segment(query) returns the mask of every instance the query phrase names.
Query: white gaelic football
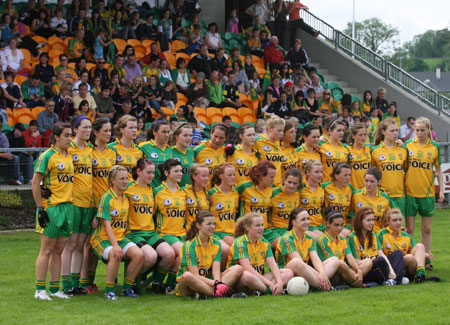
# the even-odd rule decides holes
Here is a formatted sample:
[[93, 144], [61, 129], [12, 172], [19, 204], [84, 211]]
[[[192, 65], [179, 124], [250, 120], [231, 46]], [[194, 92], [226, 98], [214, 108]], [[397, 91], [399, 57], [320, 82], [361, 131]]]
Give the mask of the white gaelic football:
[[307, 294], [309, 290], [309, 285], [307, 281], [302, 277], [293, 277], [287, 284], [287, 291], [289, 295], [298, 296], [303, 296]]

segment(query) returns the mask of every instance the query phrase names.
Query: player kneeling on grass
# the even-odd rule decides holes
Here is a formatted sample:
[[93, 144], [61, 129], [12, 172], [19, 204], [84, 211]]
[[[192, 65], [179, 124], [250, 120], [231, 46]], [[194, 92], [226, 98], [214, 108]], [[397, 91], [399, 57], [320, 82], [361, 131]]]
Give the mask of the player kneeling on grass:
[[218, 297], [229, 297], [232, 293], [232, 287], [236, 284], [243, 272], [242, 266], [234, 265], [222, 273], [220, 272], [221, 250], [221, 245], [219, 241], [213, 237], [215, 229], [215, 218], [213, 214], [208, 211], [200, 211], [196, 218], [191, 224], [191, 226], [186, 235], [185, 240], [180, 250], [181, 254], [181, 258], [180, 267], [177, 275], [178, 287], [178, 294], [182, 296], [196, 296], [204, 299], [209, 296]]
[[316, 245], [312, 237], [306, 234], [310, 224], [310, 218], [308, 212], [300, 206], [291, 211], [289, 217], [288, 232], [281, 237], [277, 245], [275, 255], [280, 269], [285, 267], [292, 270], [296, 276], [300, 276], [306, 279], [310, 286], [317, 288], [323, 291], [327, 291], [331, 289], [331, 284], [329, 280], [337, 271], [340, 265], [340, 260], [336, 257], [331, 257], [322, 263], [316, 251]]
[[400, 209], [396, 208], [386, 210], [385, 219], [385, 224], [386, 228], [381, 229], [378, 235], [384, 254], [389, 257], [398, 250], [401, 250], [403, 254], [403, 268], [405, 276], [417, 283], [422, 283], [425, 279], [425, 258], [426, 260], [425, 246], [421, 243], [416, 244], [413, 238], [408, 233], [401, 231], [403, 217]]
[[[279, 269], [273, 256], [270, 242], [263, 238], [264, 228], [264, 219], [259, 213], [250, 212], [237, 220], [235, 232], [235, 240], [230, 249], [228, 260], [227, 267], [238, 265], [242, 266], [244, 272], [240, 278], [237, 287], [243, 289], [243, 291], [252, 291], [254, 295], [270, 294], [275, 295], [281, 294], [285, 285], [294, 275], [291, 269]], [[265, 273], [264, 266], [266, 262], [271, 271]]]
[[344, 226], [344, 217], [340, 212], [329, 209], [326, 217], [328, 229], [324, 233], [322, 236], [317, 239], [317, 244], [318, 254], [322, 261], [323, 262], [333, 257], [337, 257], [340, 261], [340, 264], [337, 273], [332, 277], [331, 282], [334, 286], [343, 284], [355, 287], [359, 287], [362, 285], [363, 275], [362, 270], [353, 256], [347, 244], [347, 241], [344, 237], [340, 236]]
[[128, 222], [129, 202], [127, 197], [124, 193], [127, 187], [128, 179], [128, 173], [125, 167], [116, 165], [111, 168], [109, 172], [108, 180], [110, 188], [102, 196], [99, 201], [97, 217], [101, 221], [95, 230], [91, 237], [91, 246], [96, 255], [100, 258], [107, 264], [106, 271], [106, 276], [105, 297], [109, 300], [118, 300], [114, 290], [115, 281], [122, 258], [129, 260], [126, 277], [122, 292], [122, 296], [132, 297], [134, 298], [138, 297], [134, 292], [132, 288], [136, 277], [142, 266], [143, 260], [143, 253], [135, 244], [125, 237], [125, 233], [128, 228]]
[[[391, 254], [389, 260], [382, 251], [381, 244], [373, 230], [375, 219], [375, 215], [372, 208], [364, 207], [357, 211], [355, 217], [353, 225], [354, 230], [350, 235], [348, 239], [348, 243], [353, 256], [362, 270], [364, 283], [374, 282], [377, 283], [382, 283], [389, 286], [401, 283], [403, 271], [403, 264], [401, 251], [397, 250]], [[390, 262], [395, 266], [395, 270]]]

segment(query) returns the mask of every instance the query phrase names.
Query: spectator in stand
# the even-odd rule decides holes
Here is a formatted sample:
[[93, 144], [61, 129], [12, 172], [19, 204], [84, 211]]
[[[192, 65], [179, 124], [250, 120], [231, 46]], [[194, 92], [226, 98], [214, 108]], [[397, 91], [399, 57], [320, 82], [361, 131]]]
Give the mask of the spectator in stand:
[[10, 14], [6, 13], [2, 15], [2, 23], [0, 28], [1, 34], [1, 42], [5, 43], [9, 43], [10, 39], [14, 37], [20, 37], [20, 33], [14, 33], [14, 23]]
[[281, 46], [284, 47], [284, 36], [286, 31], [287, 23], [287, 15], [288, 13], [285, 2], [284, 0], [276, 0], [273, 4], [272, 6], [275, 18], [275, 24], [276, 34], [279, 38]]
[[279, 41], [277, 36], [272, 36], [270, 39], [270, 43], [264, 50], [264, 58], [265, 64], [270, 64], [271, 69], [275, 68], [279, 68], [280, 64], [284, 63], [284, 57], [282, 49], [278, 46]]
[[223, 89], [223, 93], [225, 97], [225, 105], [228, 107], [241, 108], [239, 107], [245, 106], [240, 102], [239, 93], [239, 86], [235, 83], [236, 77], [235, 73], [232, 69], [231, 71], [229, 71], [227, 76], [228, 80], [224, 85]]
[[83, 115], [87, 117], [91, 122], [92, 123], [95, 119], [96, 115], [96, 111], [91, 109], [87, 100], [82, 100], [79, 105], [76, 111], [76, 115], [79, 116]]
[[255, 25], [257, 16], [258, 18], [259, 16], [261, 20], [261, 24], [265, 25], [269, 17], [270, 13], [270, 9], [269, 9], [265, 0], [257, 0], [256, 3], [251, 6], [245, 10], [245, 14], [246, 13], [252, 17], [253, 17], [253, 24]]
[[162, 16], [158, 23], [158, 32], [162, 33], [168, 40], [171, 40], [173, 35], [173, 30], [172, 19], [170, 19], [170, 10], [164, 10], [162, 14]]
[[24, 98], [21, 90], [19, 85], [14, 81], [14, 74], [8, 71], [4, 73], [5, 81], [0, 85], [4, 90], [4, 96], [6, 100], [6, 107], [10, 108], [21, 107], [27, 107], [23, 100]]
[[162, 98], [162, 89], [157, 75], [151, 75], [147, 86], [145, 89], [145, 93], [147, 96], [149, 100], [150, 106], [156, 110], [156, 111], [160, 111], [161, 102]]
[[223, 47], [220, 35], [218, 31], [218, 26], [215, 22], [208, 24], [208, 32], [205, 33], [204, 37], [204, 41], [207, 46], [208, 50], [213, 53], [216, 53], [218, 49]]
[[[10, 152], [15, 156], [19, 157], [19, 164], [22, 171], [23, 179], [25, 184], [30, 184], [33, 176], [33, 157], [31, 153], [27, 152]], [[25, 132], [25, 128], [22, 123], [17, 123], [12, 131], [8, 132], [7, 135], [10, 148], [27, 148], [26, 143], [23, 134]]]
[[413, 117], [408, 117], [406, 123], [402, 125], [401, 126], [399, 130], [399, 134], [398, 138], [405, 142], [415, 137], [416, 137], [415, 128], [415, 118]]
[[[21, 185], [20, 178], [20, 171], [19, 156], [14, 155], [10, 152], [0, 152], [0, 165], [2, 168], [2, 170], [7, 170], [7, 174], [8, 176], [12, 175], [9, 184], [14, 185]], [[5, 134], [1, 132], [3, 127], [3, 119], [4, 118], [0, 117], [0, 148], [8, 148], [10, 147], [8, 139]]]
[[294, 43], [294, 45], [287, 54], [286, 57], [286, 61], [288, 61], [292, 68], [295, 64], [298, 64], [305, 69], [309, 69], [309, 58], [305, 50], [301, 47], [302, 43], [300, 39], [296, 39]]
[[68, 85], [69, 87], [72, 83], [72, 82], [67, 80], [66, 77], [66, 71], [63, 69], [62, 69], [57, 73], [57, 77], [55, 81], [52, 85], [50, 91], [50, 93], [54, 96], [59, 95], [60, 92], [63, 85]]
[[189, 117], [187, 120], [187, 121], [191, 126], [193, 130], [192, 135], [191, 144], [190, 142], [190, 147], [194, 147], [200, 144], [203, 140], [201, 129], [198, 126], [198, 122], [196, 118], [194, 117]]
[[200, 72], [201, 72], [209, 79], [212, 68], [213, 62], [212, 58], [208, 55], [208, 47], [205, 43], [200, 46], [199, 54], [190, 60], [188, 67], [192, 74], [195, 76]]
[[389, 105], [387, 100], [385, 98], [386, 93], [386, 89], [381, 87], [377, 89], [377, 96], [375, 100], [375, 107], [381, 111], [379, 114], [380, 116], [380, 120], [382, 118], [383, 114], [387, 112], [388, 108]]
[[[72, 70], [77, 74], [75, 75], [79, 76], [84, 72], [88, 72], [87, 67], [87, 59], [85, 58], [81, 58], [80, 61], [75, 64], [75, 68]], [[70, 66], [67, 67], [71, 68]], [[68, 60], [67, 61], [68, 63]]]
[[93, 97], [88, 91], [88, 84], [86, 83], [81, 83], [78, 88], [78, 94], [74, 95], [72, 100], [75, 108], [79, 108], [81, 101], [85, 100], [88, 102], [90, 110], [91, 110], [93, 115], [95, 116], [95, 112], [97, 107], [96, 103]]
[[[159, 57], [160, 60], [166, 60], [166, 59], [165, 55], [158, 51], [158, 44], [155, 42], [153, 42], [150, 46], [150, 53], [144, 56], [139, 62], [139, 63], [141, 66], [142, 67], [149, 64], [152, 56], [156, 56]], [[159, 66], [159, 61], [158, 64]]]
[[234, 61], [232, 68], [235, 74], [235, 82], [238, 87], [239, 92], [243, 94], [248, 94], [249, 92], [249, 81], [247, 76], [245, 72], [242, 68], [243, 65], [238, 61]]
[[[63, 10], [62, 11], [62, 17], [66, 17], [67, 15], [67, 11], [66, 7], [64, 7], [65, 0], [57, 0], [56, 6], [53, 9], [52, 16], [56, 16], [56, 11], [59, 9]], [[104, 0], [99, 0], [102, 1]]]
[[168, 64], [167, 60], [162, 60], [160, 61], [159, 70], [158, 68], [159, 74], [160, 84], [163, 85], [168, 81], [172, 81], [171, 73], [170, 69], [170, 65]]
[[161, 105], [165, 107], [167, 107], [173, 110], [175, 109], [175, 105], [176, 105], [178, 101], [176, 89], [175, 84], [173, 81], [169, 80], [167, 81], [166, 81], [162, 90], [162, 98]]
[[290, 44], [291, 48], [294, 43], [296, 37], [296, 33], [298, 28], [302, 29], [312, 36], [316, 37], [321, 33], [308, 25], [304, 23], [303, 19], [300, 16], [300, 9], [309, 10], [307, 6], [302, 4], [299, 0], [296, 0], [288, 2], [287, 9], [289, 16], [289, 20]]
[[65, 36], [68, 30], [68, 25], [66, 20], [63, 16], [63, 12], [62, 8], [57, 8], [54, 13], [54, 17], [51, 18], [50, 23], [50, 28], [52, 28], [56, 36], [60, 37]]
[[389, 117], [393, 118], [397, 123], [397, 124], [400, 129], [400, 118], [397, 111], [397, 107], [396, 102], [391, 102], [388, 107], [388, 108], [387, 112], [383, 115], [383, 120]]
[[290, 117], [291, 115], [291, 104], [287, 99], [287, 95], [285, 91], [282, 91], [279, 99], [272, 105], [270, 105], [266, 112], [266, 113], [270, 114], [274, 114], [282, 118], [286, 119]]
[[123, 102], [122, 105], [121, 109], [117, 110], [116, 111], [112, 120], [112, 124], [114, 125], [122, 116], [127, 115], [131, 115], [132, 109], [132, 105], [131, 101], [127, 100]]
[[188, 48], [184, 51], [186, 51], [186, 53], [190, 55], [195, 52], [199, 52], [200, 45], [203, 44], [202, 34], [201, 36], [202, 27], [198, 24], [193, 25], [194, 29], [192, 33], [190, 33], [188, 43]]
[[108, 69], [109, 71], [109, 79], [112, 79], [111, 74], [113, 70], [117, 71], [119, 75], [119, 80], [126, 80], [125, 77], [125, 70], [123, 69], [123, 65], [124, 59], [122, 55], [123, 54], [116, 54], [114, 59], [114, 63], [109, 65]]
[[96, 66], [92, 68], [89, 72], [89, 80], [92, 84], [93, 79], [96, 77], [100, 77], [101, 79], [101, 83], [103, 84], [109, 81], [109, 75], [108, 70], [104, 67], [105, 63], [105, 58], [101, 58], [96, 61]]
[[51, 99], [46, 101], [46, 110], [42, 111], [38, 114], [37, 119], [39, 130], [43, 140], [43, 146], [46, 147], [48, 146], [49, 138], [53, 128], [54, 124], [59, 121], [59, 117], [54, 111], [55, 106], [55, 102]]
[[263, 57], [264, 53], [262, 49], [261, 41], [259, 35], [260, 30], [256, 27], [252, 29], [251, 34], [247, 41], [247, 45], [248, 47], [249, 53], [255, 55], [259, 57]]
[[320, 79], [318, 75], [313, 75], [311, 79], [312, 83], [311, 85], [315, 92], [315, 97], [318, 98], [322, 97], [324, 89], [322, 85], [320, 83]]
[[[38, 124], [36, 120], [31, 120], [28, 128], [23, 134], [23, 136], [25, 140], [25, 146], [27, 147], [34, 148], [38, 148], [42, 147], [42, 139], [40, 133], [39, 134]], [[38, 154], [39, 153], [33, 153], [34, 158], [37, 158]]]
[[78, 79], [78, 75], [76, 71], [71, 67], [68, 64], [69, 61], [67, 55], [63, 54], [62, 53], [59, 57], [60, 65], [58, 65], [55, 69], [57, 75], [61, 69], [64, 69], [66, 73], [65, 76], [65, 81], [69, 82], [72, 84], [76, 80]]
[[14, 75], [19, 74], [23, 74], [28, 72], [29, 74], [29, 69], [25, 70], [24, 66], [25, 66], [23, 54], [21, 50], [17, 48], [18, 42], [18, 38], [11, 38], [9, 42], [9, 46], [4, 49], [1, 54], [1, 59], [3, 71], [12, 72]]
[[56, 78], [54, 68], [52, 65], [48, 64], [49, 58], [49, 56], [47, 52], [41, 52], [39, 56], [39, 64], [35, 65], [33, 71], [33, 75], [38, 75], [40, 81], [44, 84], [44, 88], [46, 93], [49, 93], [50, 89], [52, 83], [56, 81]]
[[142, 70], [139, 64], [137, 63], [135, 54], [128, 55], [127, 62], [123, 67], [125, 71], [125, 79], [129, 82], [131, 83], [136, 76], [141, 76], [142, 74]]
[[281, 93], [282, 89], [281, 82], [281, 76], [277, 74], [272, 77], [272, 83], [266, 88], [273, 92], [273, 97], [277, 98], [276, 99], [280, 98]]
[[114, 115], [115, 111], [113, 105], [113, 101], [110, 95], [111, 90], [111, 86], [109, 85], [104, 85], [103, 84], [101, 93], [97, 94], [94, 98], [97, 106], [96, 112], [97, 110], [97, 116], [100, 117], [106, 117], [110, 119], [112, 119]]
[[68, 43], [69, 62], [79, 62], [79, 60], [83, 57], [87, 58], [88, 56], [89, 58], [89, 50], [84, 42], [85, 32], [83, 29], [78, 29], [80, 30], [77, 30], [75, 38], [70, 39]]
[[219, 75], [218, 71], [214, 70], [211, 73], [210, 79], [206, 81], [206, 84], [209, 88], [209, 105], [213, 107], [216, 107], [221, 108], [226, 107], [225, 97], [223, 92], [223, 88], [220, 82], [219, 81]]
[[154, 55], [151, 56], [151, 57], [148, 65], [144, 66], [143, 71], [143, 75], [147, 83], [150, 77], [150, 76], [154, 75], [159, 76], [159, 72], [158, 68], [160, 64], [160, 60], [161, 60], [158, 56]]
[[138, 24], [137, 30], [136, 31], [136, 35], [139, 40], [150, 39], [155, 41], [159, 41], [161, 48], [163, 52], [167, 51], [169, 47], [168, 44], [168, 40], [166, 36], [162, 33], [158, 31], [158, 27], [153, 24], [154, 16], [152, 13], [149, 13], [145, 21]]
[[225, 56], [225, 49], [223, 48], [219, 48], [216, 53], [214, 58], [213, 58], [211, 66], [212, 66], [211, 70], [217, 70], [219, 73], [219, 80], [224, 75], [225, 71], [225, 70], [228, 66], [226, 57]]
[[37, 35], [47, 38], [55, 34], [54, 29], [50, 28], [50, 20], [48, 15], [49, 15], [48, 11], [44, 9], [39, 9], [38, 12], [39, 12], [37, 17], [33, 20], [31, 26], [30, 25], [31, 32], [32, 32]]
[[33, 108], [37, 106], [45, 106], [45, 98], [44, 85], [39, 79], [38, 75], [34, 74], [28, 79], [22, 83], [21, 88], [25, 103], [27, 108]]
[[224, 115], [222, 119], [222, 121], [228, 128], [228, 136], [225, 142], [227, 144], [233, 144], [233, 145], [237, 144], [237, 140], [236, 133], [237, 129], [233, 126], [232, 125], [232, 120], [230, 116], [226, 115]]
[[88, 88], [88, 92], [92, 91], [91, 90], [91, 87], [88, 82], [89, 80], [89, 73], [86, 71], [85, 71], [80, 74], [80, 79], [76, 81], [75, 82], [72, 87], [72, 95], [74, 96], [79, 93], [79, 86], [83, 83], [85, 83], [86, 84]]
[[68, 84], [64, 84], [61, 88], [60, 93], [53, 98], [55, 103], [55, 107], [54, 112], [59, 116], [59, 121], [63, 122], [67, 121], [69, 117], [72, 117], [75, 111], [74, 107], [70, 93], [71, 93], [71, 88]]
[[[88, 28], [88, 24], [89, 22], [86, 16], [86, 9], [82, 8], [75, 9], [71, 8], [70, 7], [68, 14], [70, 14], [71, 18], [69, 22], [69, 35], [74, 36], [76, 35], [77, 30], [82, 29], [86, 29]], [[76, 1], [77, 0], [73, 1], [72, 5], [76, 2]]]
[[178, 91], [185, 95], [188, 88], [191, 83], [191, 77], [190, 70], [186, 68], [186, 62], [184, 58], [181, 57], [177, 59], [176, 64], [176, 68], [172, 70], [172, 80], [175, 82], [177, 90]]
[[188, 105], [191, 105], [193, 107], [201, 107], [205, 108], [209, 106], [209, 88], [205, 82], [205, 74], [202, 72], [198, 72], [196, 78], [195, 82], [190, 85], [186, 93], [188, 100]]

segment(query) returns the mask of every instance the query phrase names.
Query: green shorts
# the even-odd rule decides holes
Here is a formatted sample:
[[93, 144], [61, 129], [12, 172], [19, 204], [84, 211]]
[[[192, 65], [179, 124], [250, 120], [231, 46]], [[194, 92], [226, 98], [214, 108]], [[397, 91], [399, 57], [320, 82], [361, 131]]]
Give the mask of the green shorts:
[[38, 210], [36, 210], [36, 232], [37, 232], [51, 238], [66, 237], [70, 237], [72, 233], [73, 223], [73, 206], [70, 202], [65, 202], [52, 207], [48, 207], [46, 210], [50, 220], [45, 228], [41, 228], [38, 222]]
[[392, 203], [392, 208], [397, 208], [401, 210], [403, 216], [405, 216], [405, 197], [391, 197]]
[[225, 237], [229, 236], [233, 237], [234, 235], [234, 234], [223, 232], [215, 232], [214, 235], [215, 238], [219, 240], [223, 240]]
[[328, 228], [323, 224], [322, 224], [318, 226], [309, 226], [308, 231], [309, 231], [313, 232], [311, 231], [317, 230], [323, 233]]
[[405, 216], [411, 217], [415, 217], [419, 213], [423, 217], [433, 217], [435, 212], [435, 197], [426, 197], [420, 198], [412, 197], [406, 194], [405, 197]]
[[174, 244], [178, 242], [183, 242], [185, 237], [186, 236], [179, 236], [167, 234], [168, 235], [163, 235], [162, 237], [168, 244], [172, 246]]
[[[111, 250], [113, 247], [109, 240], [97, 240], [96, 238], [92, 238], [91, 243], [92, 249], [97, 257], [107, 264], [108, 262], [108, 255]], [[126, 252], [130, 247], [135, 246], [136, 246], [136, 244], [132, 242], [127, 238], [125, 236], [125, 238], [119, 241], [118, 244], [122, 249], [123, 251], [123, 259], [125, 256]]]
[[140, 248], [148, 244], [150, 246], [155, 249], [162, 243], [166, 241], [155, 231], [131, 231], [126, 237], [136, 244]]
[[280, 236], [283, 236], [288, 230], [288, 228], [280, 228], [274, 227], [276, 228], [272, 228], [271, 230], [276, 233]]
[[74, 206], [72, 204], [73, 214], [73, 227], [72, 232], [74, 233], [78, 233], [87, 234], [90, 232], [92, 220], [96, 213], [97, 209], [97, 208], [93, 207], [89, 208]]
[[265, 228], [264, 230], [263, 237], [268, 241], [271, 243], [275, 241], [276, 239], [280, 237], [280, 235], [275, 231], [273, 229]]

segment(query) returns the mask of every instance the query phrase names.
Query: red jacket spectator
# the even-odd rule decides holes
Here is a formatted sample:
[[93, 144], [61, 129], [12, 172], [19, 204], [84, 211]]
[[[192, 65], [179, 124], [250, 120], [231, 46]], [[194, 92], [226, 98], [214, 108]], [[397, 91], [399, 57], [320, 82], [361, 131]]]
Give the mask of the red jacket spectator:
[[270, 44], [264, 49], [264, 58], [265, 64], [279, 64], [284, 62], [284, 57], [283, 52], [278, 46], [278, 39], [276, 36], [272, 36]]
[[23, 136], [25, 140], [25, 143], [26, 147], [42, 147], [42, 141], [41, 136], [38, 129], [37, 124], [35, 120], [34, 120], [30, 122], [30, 125], [28, 129], [23, 132]]

